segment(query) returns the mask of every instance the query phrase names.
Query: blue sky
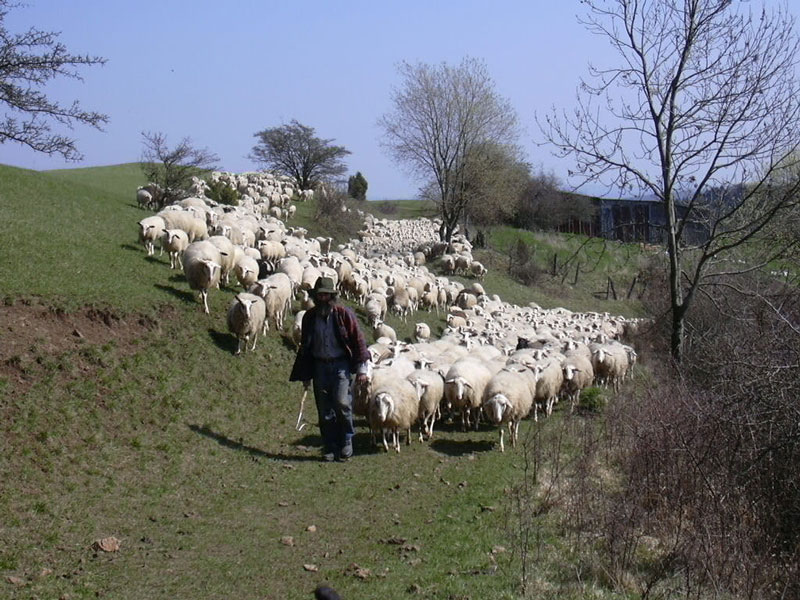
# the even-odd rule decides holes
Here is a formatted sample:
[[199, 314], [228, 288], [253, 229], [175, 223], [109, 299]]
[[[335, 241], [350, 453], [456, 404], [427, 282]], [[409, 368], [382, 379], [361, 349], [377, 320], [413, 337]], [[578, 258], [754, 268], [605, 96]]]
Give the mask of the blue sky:
[[0, 163], [35, 169], [106, 165], [137, 161], [141, 153], [141, 131], [162, 131], [172, 144], [185, 136], [219, 155], [225, 170], [244, 171], [256, 168], [247, 156], [254, 142], [254, 132], [296, 119], [351, 150], [348, 162], [351, 174], [361, 170], [369, 182], [369, 199], [414, 198], [421, 182], [409, 176], [380, 149], [377, 119], [390, 109], [391, 90], [398, 82], [395, 66], [400, 61], [458, 63], [465, 55], [485, 60], [498, 92], [512, 102], [524, 127], [523, 141], [529, 162], [566, 180], [567, 163], [556, 161], [549, 148], [536, 145], [535, 114], [573, 106], [579, 78], [586, 75], [588, 63], [613, 60], [603, 39], [590, 35], [575, 19], [582, 9], [578, 0], [459, 1], [405, 0], [272, 2], [261, 0], [208, 1], [26, 0], [29, 6], [13, 9], [6, 19], [7, 29], [18, 32], [30, 26], [61, 32], [60, 39], [72, 53], [99, 55], [108, 59], [107, 65], [83, 70], [84, 82], [58, 80], [48, 87], [49, 94], [64, 101], [78, 99], [85, 108], [107, 113], [111, 119], [103, 133], [79, 125], [72, 133], [86, 159], [76, 165], [8, 143], [0, 145]]

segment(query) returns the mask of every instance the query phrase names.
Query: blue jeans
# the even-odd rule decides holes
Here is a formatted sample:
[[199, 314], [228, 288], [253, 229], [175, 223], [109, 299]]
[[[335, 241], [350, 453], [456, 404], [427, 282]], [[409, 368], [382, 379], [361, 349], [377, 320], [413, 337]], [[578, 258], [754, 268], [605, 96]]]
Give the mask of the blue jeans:
[[320, 432], [322, 436], [326, 452], [339, 453], [345, 445], [351, 444], [355, 431], [353, 420], [353, 402], [350, 385], [352, 373], [347, 358], [330, 362], [315, 361], [314, 368], [313, 386], [318, 415]]

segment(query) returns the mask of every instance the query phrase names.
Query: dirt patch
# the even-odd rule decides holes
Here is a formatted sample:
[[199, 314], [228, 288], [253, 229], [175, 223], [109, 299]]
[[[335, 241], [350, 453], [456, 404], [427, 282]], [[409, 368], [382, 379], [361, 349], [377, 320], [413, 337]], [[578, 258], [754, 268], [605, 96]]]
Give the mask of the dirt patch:
[[160, 325], [151, 318], [140, 315], [129, 315], [121, 316], [110, 309], [89, 307], [68, 313], [61, 309], [41, 304], [19, 302], [12, 305], [0, 305], [0, 377], [6, 377], [17, 388], [25, 388], [31, 383], [29, 369], [24, 368], [33, 362], [41, 362], [43, 358], [60, 356], [65, 353], [93, 346], [102, 346], [112, 341], [116, 353], [124, 355], [132, 353], [137, 346], [137, 340], [143, 336], [160, 330]]

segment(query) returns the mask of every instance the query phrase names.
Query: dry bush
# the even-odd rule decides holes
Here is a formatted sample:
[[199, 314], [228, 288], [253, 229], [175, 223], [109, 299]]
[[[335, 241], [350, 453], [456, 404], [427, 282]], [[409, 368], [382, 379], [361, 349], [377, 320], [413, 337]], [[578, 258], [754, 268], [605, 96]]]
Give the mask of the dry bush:
[[[696, 301], [688, 322], [689, 342], [683, 365], [675, 367], [668, 362], [668, 323], [660, 330], [663, 335], [646, 334], [652, 348], [643, 350], [643, 362], [650, 366], [654, 382], [624, 391], [609, 404], [601, 447], [608, 458], [584, 450], [587, 462], [617, 467], [622, 479], [611, 484], [578, 471], [571, 488], [575, 494], [567, 521], [574, 535], [583, 540], [600, 539], [604, 541], [589, 559], [594, 574], [612, 587], [639, 594], [642, 598], [669, 597], [703, 598], [707, 597], [786, 598], [799, 596], [800, 490], [796, 474], [800, 448], [800, 299], [797, 289], [754, 278], [719, 281]], [[652, 309], [659, 313], [664, 281], [656, 274], [651, 279], [649, 295]]]

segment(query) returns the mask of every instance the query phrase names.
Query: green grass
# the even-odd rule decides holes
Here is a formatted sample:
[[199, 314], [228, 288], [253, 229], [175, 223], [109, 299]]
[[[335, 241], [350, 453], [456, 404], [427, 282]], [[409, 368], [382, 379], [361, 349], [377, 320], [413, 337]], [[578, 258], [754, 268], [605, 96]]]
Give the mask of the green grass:
[[[106, 315], [111, 333], [105, 338], [64, 334], [55, 350], [46, 337], [31, 339], [26, 348], [0, 365], [0, 598], [307, 598], [316, 584], [327, 580], [346, 598], [518, 598], [519, 566], [509, 529], [509, 491], [520, 480], [523, 452], [496, 452], [497, 431], [486, 428], [466, 434], [449, 425], [438, 426], [434, 442], [404, 446], [399, 456], [372, 449], [363, 423], [358, 427], [355, 458], [345, 465], [320, 463], [313, 402], [306, 404], [307, 428], [295, 430], [301, 386], [286, 382], [295, 351], [289, 342], [273, 330], [252, 354], [233, 357], [234, 341], [225, 328], [225, 311], [236, 290], [227, 288], [210, 293], [211, 314], [207, 316], [179, 273], [170, 270], [166, 257], [147, 258], [137, 240], [136, 222], [147, 213], [134, 206], [135, 188], [141, 181], [132, 165], [41, 173], [0, 166], [3, 248], [0, 275], [4, 311], [24, 310], [26, 320], [53, 324], [71, 317], [89, 325]], [[557, 519], [546, 517], [539, 524], [552, 544], [536, 568], [544, 593], [579, 598], [587, 589], [609, 598], [617, 596], [594, 578], [576, 582], [570, 551], [558, 535]], [[491, 271], [485, 283], [490, 292], [520, 304], [540, 296]], [[417, 314], [406, 324], [389, 317], [401, 338], [411, 338], [414, 321], [427, 320], [436, 334], [444, 323], [433, 314]], [[123, 541], [120, 553], [94, 552], [91, 542], [109, 535]], [[314, 236], [313, 203], [299, 206], [295, 224], [308, 226]], [[558, 423], [564, 418], [559, 412], [551, 422], [523, 424], [523, 433]], [[401, 210], [410, 214], [424, 209], [409, 203]], [[492, 553], [500, 545], [510, 551]]]

